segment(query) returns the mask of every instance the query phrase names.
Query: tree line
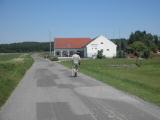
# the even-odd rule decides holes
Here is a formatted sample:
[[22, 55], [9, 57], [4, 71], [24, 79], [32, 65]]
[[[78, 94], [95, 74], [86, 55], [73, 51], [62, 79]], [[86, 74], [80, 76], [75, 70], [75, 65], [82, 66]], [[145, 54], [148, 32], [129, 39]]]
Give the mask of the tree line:
[[150, 34], [152, 33], [148, 33], [145, 31], [136, 31], [132, 33], [131, 34], [128, 39], [113, 39], [111, 40], [117, 44], [117, 57], [126, 57], [126, 55], [131, 54], [137, 57], [148, 58], [149, 58], [151, 53], [155, 53], [160, 50], [160, 37], [159, 37], [156, 35]]
[[[10, 53], [21, 52], [19, 53], [28, 52], [36, 52], [49, 51], [50, 49], [50, 43], [48, 42], [22, 42], [20, 43], [4, 44], [0, 44], [0, 53]], [[52, 50], [53, 48], [53, 41], [52, 43]]]

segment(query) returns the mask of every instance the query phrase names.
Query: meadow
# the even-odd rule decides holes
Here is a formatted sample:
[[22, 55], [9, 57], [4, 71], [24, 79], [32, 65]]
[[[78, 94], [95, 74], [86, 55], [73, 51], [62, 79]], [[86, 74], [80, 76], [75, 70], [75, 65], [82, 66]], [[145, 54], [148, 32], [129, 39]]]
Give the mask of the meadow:
[[[117, 58], [113, 59], [98, 59], [92, 60], [94, 59], [86, 60], [82, 60], [81, 63], [80, 68], [80, 72], [81, 72], [95, 78], [116, 88], [137, 96], [145, 100], [156, 104], [160, 106], [160, 58], [156, 58], [150, 59], [145, 60], [145, 59], [140, 61], [141, 66], [137, 66], [136, 64], [136, 60], [134, 59], [120, 59]], [[71, 61], [63, 61], [62, 64], [70, 68], [71, 68]]]
[[20, 81], [27, 70], [32, 64], [33, 63], [33, 59], [32, 59], [30, 54], [26, 54], [12, 53], [2, 54], [1, 52], [0, 57], [0, 108], [3, 105], [8, 98], [19, 82]]

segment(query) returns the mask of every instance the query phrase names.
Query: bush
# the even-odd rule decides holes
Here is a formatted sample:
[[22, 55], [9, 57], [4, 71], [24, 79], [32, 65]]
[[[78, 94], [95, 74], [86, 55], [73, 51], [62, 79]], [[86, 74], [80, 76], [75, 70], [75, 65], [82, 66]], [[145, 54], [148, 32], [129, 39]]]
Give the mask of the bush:
[[106, 57], [103, 55], [103, 50], [98, 50], [97, 59], [101, 59]]
[[117, 52], [117, 58], [125, 58], [126, 56], [124, 51], [122, 50], [121, 50]]

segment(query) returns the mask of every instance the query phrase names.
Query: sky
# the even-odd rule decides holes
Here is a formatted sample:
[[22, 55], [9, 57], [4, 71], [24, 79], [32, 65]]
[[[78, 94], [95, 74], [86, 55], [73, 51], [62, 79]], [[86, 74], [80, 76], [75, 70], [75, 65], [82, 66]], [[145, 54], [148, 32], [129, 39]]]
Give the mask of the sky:
[[88, 37], [93, 38], [99, 35], [104, 35], [110, 39], [115, 38], [128, 38], [131, 33], [137, 30], [145, 30], [150, 33], [160, 35], [160, 0], [0, 0], [0, 44], [5, 43], [10, 43], [28, 41], [33, 41], [48, 42], [51, 37], [52, 41], [55, 37]]

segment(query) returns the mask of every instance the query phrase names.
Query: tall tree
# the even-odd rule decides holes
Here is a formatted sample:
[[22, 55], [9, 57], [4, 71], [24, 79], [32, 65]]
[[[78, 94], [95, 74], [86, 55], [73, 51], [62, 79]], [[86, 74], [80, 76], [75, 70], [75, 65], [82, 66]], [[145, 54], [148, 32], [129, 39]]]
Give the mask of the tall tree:
[[153, 35], [150, 33], [146, 33], [146, 31], [136, 31], [135, 33], [131, 33], [131, 34], [129, 38], [128, 44], [130, 45], [134, 43], [135, 41], [139, 41], [143, 43], [144, 43], [145, 46], [149, 49], [154, 52], [157, 50], [158, 46], [158, 36], [157, 35]]
[[150, 33], [145, 32], [147, 31], [137, 31], [133, 33], [132, 32], [129, 38], [128, 44], [130, 49], [133, 53], [136, 53], [136, 55], [146, 58], [148, 58], [150, 54], [151, 50], [152, 52], [156, 52], [160, 45], [159, 44], [159, 40], [157, 35], [153, 35]]

